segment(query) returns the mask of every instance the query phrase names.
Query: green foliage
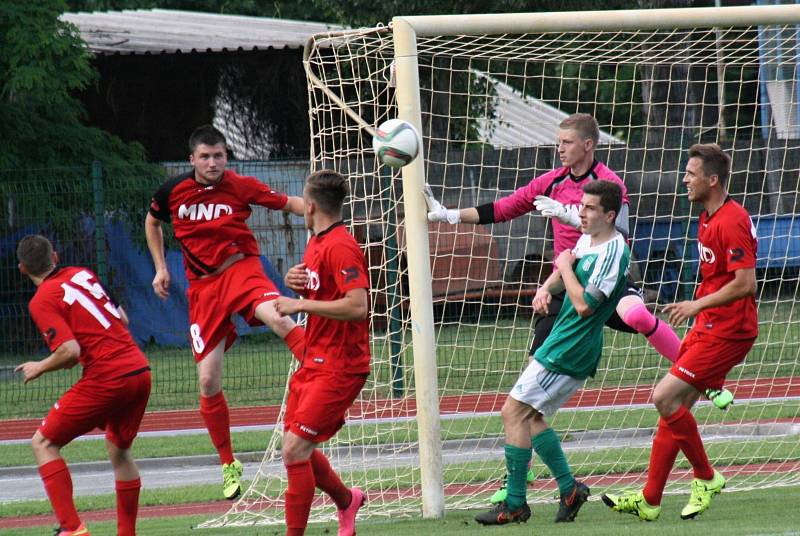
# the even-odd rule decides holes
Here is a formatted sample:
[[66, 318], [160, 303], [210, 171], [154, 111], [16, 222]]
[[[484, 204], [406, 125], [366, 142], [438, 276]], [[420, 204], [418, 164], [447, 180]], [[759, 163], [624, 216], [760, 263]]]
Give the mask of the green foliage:
[[89, 86], [97, 79], [89, 54], [80, 38], [77, 28], [57, 18], [68, 7], [63, 0], [50, 0], [34, 2], [17, 2], [13, 0], [1, 0], [3, 16], [0, 20], [0, 34], [5, 37], [0, 43], [0, 113], [4, 119], [0, 124], [0, 137], [7, 142], [0, 156], [0, 169], [90, 164], [95, 159], [109, 164], [144, 163], [144, 152], [138, 144], [127, 144], [101, 130], [81, 124], [83, 112], [81, 104], [73, 95]]

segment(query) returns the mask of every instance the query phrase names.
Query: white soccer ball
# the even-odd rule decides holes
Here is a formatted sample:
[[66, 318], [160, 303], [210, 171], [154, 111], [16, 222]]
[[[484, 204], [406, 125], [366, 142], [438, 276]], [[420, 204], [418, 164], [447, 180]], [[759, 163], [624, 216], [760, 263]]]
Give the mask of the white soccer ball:
[[422, 143], [421, 137], [415, 127], [408, 122], [400, 119], [390, 119], [381, 124], [378, 128], [376, 134], [373, 138], [373, 151], [382, 163], [393, 168], [400, 168], [412, 162], [416, 157]]

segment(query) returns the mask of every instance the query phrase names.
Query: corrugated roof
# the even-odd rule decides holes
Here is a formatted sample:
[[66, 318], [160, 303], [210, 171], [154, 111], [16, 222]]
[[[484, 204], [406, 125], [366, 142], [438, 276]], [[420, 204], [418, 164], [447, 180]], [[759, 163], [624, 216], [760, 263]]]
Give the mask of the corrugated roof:
[[[493, 117], [479, 119], [478, 131], [481, 140], [497, 148], [505, 147], [509, 148], [556, 144], [560, 123], [570, 115], [538, 99], [525, 95], [509, 85], [479, 70], [473, 70], [474, 74], [487, 80], [493, 89]], [[598, 145], [609, 144], [623, 144], [623, 141], [601, 130]]]
[[84, 13], [63, 13], [60, 19], [75, 24], [92, 52], [96, 54], [163, 54], [295, 48], [302, 48], [311, 34], [342, 27], [329, 24], [269, 18], [216, 14], [173, 10], [154, 9], [150, 10], [132, 10]]

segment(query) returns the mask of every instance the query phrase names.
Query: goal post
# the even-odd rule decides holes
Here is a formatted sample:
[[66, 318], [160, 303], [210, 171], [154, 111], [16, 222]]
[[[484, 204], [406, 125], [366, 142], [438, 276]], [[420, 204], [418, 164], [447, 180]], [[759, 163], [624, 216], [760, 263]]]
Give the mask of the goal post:
[[[527, 360], [535, 321], [530, 298], [552, 269], [550, 222], [535, 213], [491, 226], [428, 224], [422, 190], [427, 182], [445, 206], [465, 208], [493, 202], [559, 165], [555, 142], [560, 121], [576, 111], [594, 114], [602, 128], [596, 156], [624, 179], [631, 201], [632, 274], [645, 290], [645, 303], [654, 310], [694, 290], [698, 265], [696, 216], [680, 183], [688, 147], [697, 142], [718, 142], [733, 156], [729, 192], [751, 212], [760, 242], [757, 265], [760, 336], [746, 361], [732, 370], [726, 384], [737, 396], [733, 408], [724, 413], [702, 400], [694, 411], [712, 461], [728, 478], [728, 491], [800, 484], [800, 296], [800, 139], [800, 75], [800, 5], [654, 10], [396, 17], [390, 25], [313, 35], [306, 48], [312, 169], [333, 168], [348, 177], [351, 190], [344, 217], [364, 251], [369, 264], [373, 370], [343, 429], [322, 448], [347, 485], [359, 485], [369, 497], [359, 516], [442, 516], [447, 509], [483, 508], [505, 474], [500, 408]], [[593, 488], [593, 493], [642, 485], [658, 416], [650, 400], [653, 386], [671, 365], [650, 347], [644, 337], [607, 330], [599, 370], [550, 422], [562, 440], [573, 472]], [[256, 477], [230, 512], [205, 526], [282, 523], [286, 477], [279, 458], [280, 434], [275, 431]], [[424, 137], [419, 157], [400, 172], [381, 165], [370, 149], [373, 127], [395, 116], [413, 123]], [[555, 487], [547, 470], [535, 456], [528, 501], [551, 502]], [[681, 457], [665, 492], [686, 494], [691, 473]], [[312, 510], [312, 521], [335, 519], [335, 505], [319, 494]]]
[[[410, 317], [415, 328], [412, 332], [419, 441], [419, 459], [420, 463], [422, 515], [427, 518], [441, 518], [445, 512], [442, 472], [442, 463], [437, 360], [433, 314], [433, 301], [431, 281], [431, 268], [426, 204], [423, 199], [425, 180], [424, 160], [425, 150], [421, 146], [417, 158], [404, 168], [402, 174], [403, 189], [406, 193], [404, 207], [408, 265]], [[411, 123], [422, 133], [422, 127], [416, 42], [413, 30], [401, 20], [394, 20], [395, 63], [398, 82], [396, 94], [398, 117]]]

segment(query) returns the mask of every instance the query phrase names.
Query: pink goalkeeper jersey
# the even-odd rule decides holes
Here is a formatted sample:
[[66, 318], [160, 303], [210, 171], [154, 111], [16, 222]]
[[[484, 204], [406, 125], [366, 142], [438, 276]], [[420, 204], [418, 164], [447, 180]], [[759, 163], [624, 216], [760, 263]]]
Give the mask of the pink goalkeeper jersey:
[[[534, 178], [526, 185], [518, 189], [510, 195], [500, 199], [494, 203], [494, 219], [496, 223], [507, 221], [535, 210], [534, 201], [536, 196], [543, 195], [551, 198], [565, 205], [571, 205], [579, 207], [583, 194], [583, 185], [592, 180], [606, 180], [617, 183], [622, 188], [623, 196], [623, 204], [629, 204], [627, 190], [621, 179], [603, 163], [595, 161], [587, 173], [577, 177], [572, 175], [569, 167], [561, 167]], [[554, 241], [554, 260], [563, 250], [574, 248], [581, 235], [581, 231], [552, 218]]]

